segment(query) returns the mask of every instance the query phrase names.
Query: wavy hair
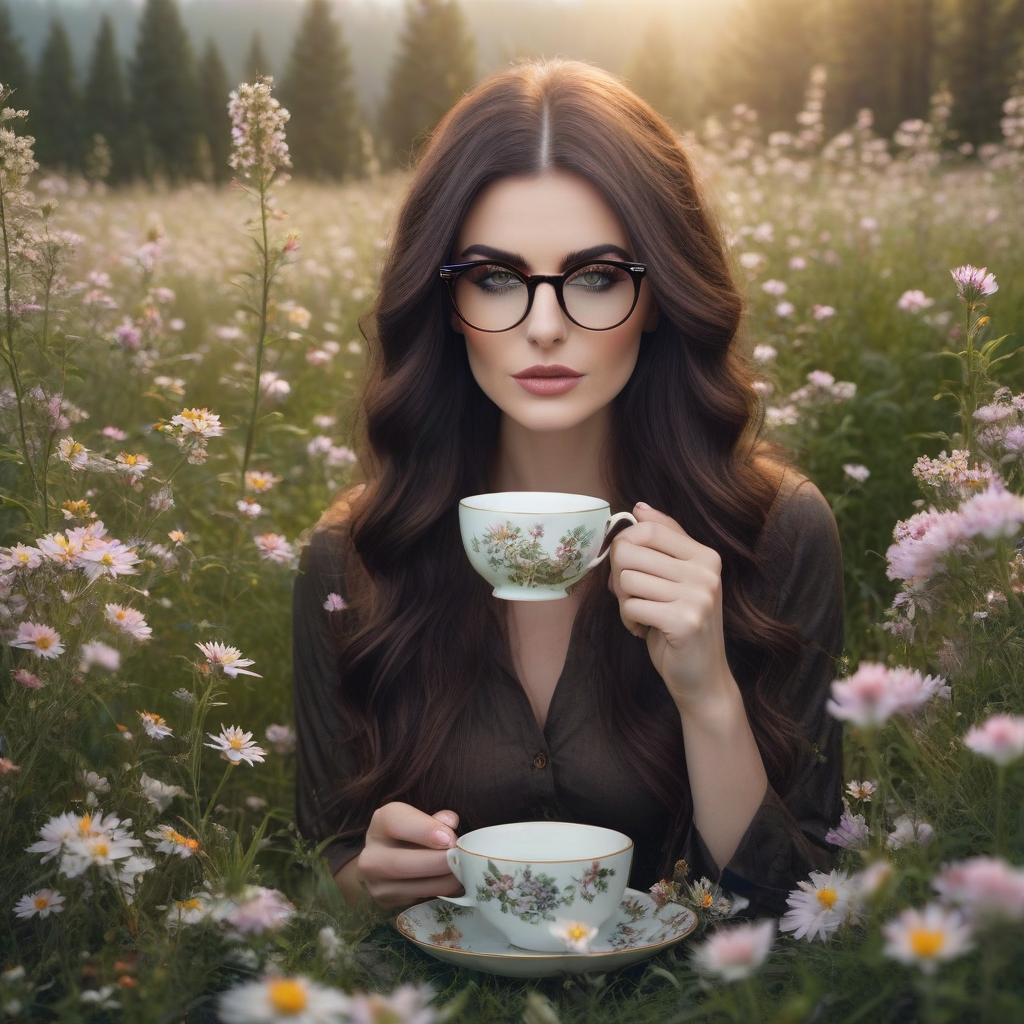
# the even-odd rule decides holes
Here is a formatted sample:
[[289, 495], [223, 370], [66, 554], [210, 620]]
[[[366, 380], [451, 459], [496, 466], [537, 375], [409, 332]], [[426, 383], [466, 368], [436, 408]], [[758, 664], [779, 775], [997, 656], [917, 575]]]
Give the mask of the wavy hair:
[[[484, 80], [450, 109], [426, 141], [412, 171], [372, 310], [359, 320], [371, 357], [352, 428], [365, 485], [338, 497], [317, 524], [343, 540], [348, 609], [335, 626], [340, 677], [335, 695], [360, 767], [358, 774], [340, 781], [331, 806], [344, 808], [341, 839], [362, 835], [376, 806], [399, 799], [424, 809], [454, 807], [466, 831], [491, 822], [495, 810], [473, 806], [464, 787], [460, 723], [467, 722], [478, 681], [494, 671], [495, 650], [508, 650], [508, 629], [487, 584], [470, 566], [462, 547], [457, 514], [461, 497], [490, 490], [488, 474], [497, 446], [500, 413], [473, 378], [462, 337], [451, 329], [447, 294], [436, 270], [448, 259], [462, 220], [480, 188], [495, 179], [559, 168], [584, 176], [599, 188], [624, 225], [636, 259], [649, 263], [648, 280], [660, 312], [658, 327], [643, 337], [633, 376], [613, 401], [609, 452], [612, 508], [630, 508], [641, 498], [678, 520], [692, 536], [721, 554], [726, 648], [771, 783], [784, 793], [794, 767], [800, 734], [771, 698], [801, 648], [796, 629], [768, 615], [754, 598], [764, 556], [754, 550], [790, 462], [782, 447], [760, 436], [765, 416], [751, 366], [737, 342], [744, 304], [728, 264], [720, 229], [705, 205], [682, 142], [656, 111], [614, 76], [583, 61], [560, 59], [522, 61]], [[646, 653], [622, 628], [618, 601], [609, 590], [607, 558], [581, 581], [581, 637], [596, 650], [593, 689], [597, 713], [617, 749], [678, 824], [693, 812], [678, 717], [664, 715], [663, 686]], [[671, 877], [670, 860], [659, 877]]]

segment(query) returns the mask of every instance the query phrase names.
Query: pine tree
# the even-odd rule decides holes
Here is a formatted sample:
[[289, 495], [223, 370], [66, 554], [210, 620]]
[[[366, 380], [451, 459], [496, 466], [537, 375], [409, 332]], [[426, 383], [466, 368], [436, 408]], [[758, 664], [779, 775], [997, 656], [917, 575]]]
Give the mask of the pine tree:
[[347, 175], [358, 175], [362, 169], [362, 149], [359, 131], [360, 121], [351, 68], [349, 50], [339, 27], [332, 17], [326, 0], [308, 0], [290, 55], [279, 98], [290, 113], [288, 140], [295, 174], [318, 178], [339, 179]]
[[131, 63], [130, 76], [134, 119], [147, 175], [164, 174], [172, 183], [197, 175], [201, 126], [197, 74], [192, 46], [181, 20], [176, 0], [146, 0], [140, 19], [134, 59]]
[[212, 39], [207, 42], [200, 64], [199, 71], [203, 133], [210, 167], [204, 176], [220, 183], [230, 178], [231, 171], [228, 163], [231, 145], [231, 124], [227, 109], [229, 89], [227, 74], [218, 49]]
[[35, 78], [35, 156], [41, 166], [74, 173], [80, 169], [81, 147], [79, 108], [80, 100], [77, 89], [70, 43], [64, 24], [59, 18], [54, 17], [50, 22], [48, 33], [39, 61]]
[[6, 0], [0, 0], [0, 83], [11, 87], [15, 90], [7, 103], [18, 110], [29, 109], [29, 117], [21, 121], [19, 130], [28, 133], [34, 131], [35, 122], [33, 115], [34, 104], [31, 72], [19, 42], [14, 34], [10, 14]]
[[253, 82], [261, 75], [273, 75], [269, 60], [265, 53], [259, 31], [254, 31], [245, 61], [243, 81], [248, 82]]
[[390, 71], [387, 93], [380, 112], [380, 131], [385, 150], [385, 159], [389, 166], [401, 167], [415, 161], [419, 148], [443, 115], [464, 92], [471, 87], [476, 76], [475, 43], [467, 28], [461, 8], [454, 0], [406, 0], [405, 23], [397, 54]]
[[101, 134], [110, 151], [111, 165], [109, 180], [112, 185], [127, 180], [133, 174], [129, 107], [120, 57], [117, 51], [113, 24], [109, 15], [104, 13], [96, 38], [85, 85], [82, 121], [86, 153], [90, 152], [95, 145], [95, 137]]

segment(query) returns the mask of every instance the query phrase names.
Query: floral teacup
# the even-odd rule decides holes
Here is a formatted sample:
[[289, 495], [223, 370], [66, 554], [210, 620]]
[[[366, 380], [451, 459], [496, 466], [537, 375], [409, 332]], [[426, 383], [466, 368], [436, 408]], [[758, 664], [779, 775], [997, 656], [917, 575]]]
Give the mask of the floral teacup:
[[465, 550], [474, 569], [493, 586], [493, 596], [510, 600], [552, 600], [568, 597], [567, 588], [579, 580], [607, 556], [609, 548], [598, 554], [612, 526], [619, 520], [638, 521], [629, 511], [610, 515], [609, 502], [597, 497], [572, 493], [537, 491], [509, 491], [473, 495], [463, 498], [459, 505], [460, 528]]
[[553, 821], [526, 821], [487, 826], [462, 835], [446, 853], [449, 868], [466, 889], [462, 897], [437, 897], [458, 905], [474, 907], [513, 944], [522, 948], [548, 952], [564, 952], [589, 940], [616, 911], [628, 883], [634, 844], [628, 836], [616, 830], [581, 823]]

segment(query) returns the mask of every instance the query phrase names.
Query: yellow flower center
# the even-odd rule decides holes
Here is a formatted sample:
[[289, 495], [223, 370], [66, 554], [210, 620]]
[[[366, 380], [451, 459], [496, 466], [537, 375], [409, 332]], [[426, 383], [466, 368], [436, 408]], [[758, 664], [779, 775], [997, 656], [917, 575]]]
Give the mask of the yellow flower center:
[[231, 748], [236, 750], [241, 748], [243, 745], [243, 741], [241, 737], [236, 736], [232, 736], [229, 740], [229, 744]]
[[939, 929], [917, 928], [910, 932], [910, 947], [916, 955], [923, 958], [934, 957], [943, 947], [945, 943], [945, 933]]
[[49, 904], [48, 898], [41, 896], [37, 896], [34, 900], [34, 904], [37, 910], [41, 910], [46, 908]]
[[837, 901], [838, 895], [835, 889], [828, 887], [817, 890], [816, 896], [820, 904], [828, 909], [832, 909]]
[[580, 924], [569, 925], [567, 932], [568, 936], [573, 940], [577, 940], [585, 937], [587, 933], [586, 925]]
[[101, 555], [101, 560], [105, 565], [109, 565], [113, 564], [113, 556], [108, 552]]
[[92, 823], [92, 818], [91, 814], [84, 814], [79, 820], [79, 832], [84, 835], [88, 835], [91, 831]]
[[196, 910], [200, 909], [201, 903], [199, 899], [194, 897], [177, 901], [179, 906], [183, 909], [190, 910]]
[[287, 979], [278, 979], [269, 983], [268, 988], [269, 1001], [276, 1011], [287, 1014], [297, 1014], [307, 1007], [307, 997], [306, 992], [302, 985], [295, 980]]
[[51, 637], [44, 635], [37, 637], [35, 643], [38, 648], [45, 650], [51, 647], [53, 642]]
[[109, 853], [109, 845], [104, 841], [102, 840], [94, 844], [93, 851], [96, 856], [101, 857], [106, 857]]
[[713, 904], [713, 898], [711, 892], [706, 892], [701, 899], [701, 906], [706, 909], [710, 908]]

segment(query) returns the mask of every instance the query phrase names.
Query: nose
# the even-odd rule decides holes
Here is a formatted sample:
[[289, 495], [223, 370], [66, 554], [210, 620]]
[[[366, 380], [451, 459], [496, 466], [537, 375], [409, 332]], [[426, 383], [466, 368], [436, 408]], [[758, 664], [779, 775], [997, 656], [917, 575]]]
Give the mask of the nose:
[[526, 321], [527, 332], [531, 340], [541, 341], [561, 338], [567, 330], [567, 321], [560, 306], [554, 285], [544, 281], [537, 286], [529, 316]]

